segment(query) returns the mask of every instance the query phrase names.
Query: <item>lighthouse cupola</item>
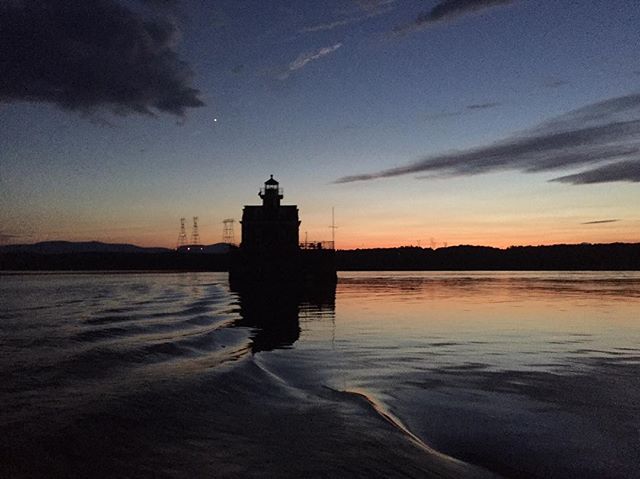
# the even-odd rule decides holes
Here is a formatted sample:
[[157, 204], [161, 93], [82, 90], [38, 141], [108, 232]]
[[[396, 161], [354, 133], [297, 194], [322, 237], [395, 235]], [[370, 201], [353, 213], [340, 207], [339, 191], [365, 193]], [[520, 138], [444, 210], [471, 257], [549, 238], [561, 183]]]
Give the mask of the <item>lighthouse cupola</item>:
[[279, 185], [278, 181], [275, 180], [271, 174], [269, 179], [265, 182], [264, 187], [260, 189], [259, 195], [263, 202], [263, 206], [268, 207], [280, 207], [280, 202], [283, 198], [283, 192]]

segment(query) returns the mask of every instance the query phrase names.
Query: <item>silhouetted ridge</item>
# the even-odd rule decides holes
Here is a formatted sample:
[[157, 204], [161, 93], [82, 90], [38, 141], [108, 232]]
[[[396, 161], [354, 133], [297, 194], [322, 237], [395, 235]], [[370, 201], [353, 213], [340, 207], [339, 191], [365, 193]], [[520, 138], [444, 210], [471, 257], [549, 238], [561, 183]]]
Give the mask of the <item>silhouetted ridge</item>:
[[33, 244], [21, 244], [0, 246], [0, 253], [21, 252], [27, 253], [46, 254], [85, 253], [95, 253], [99, 252], [106, 253], [159, 253], [172, 251], [166, 248], [154, 247], [142, 247], [130, 244], [112, 244], [95, 241], [85, 242], [55, 241], [46, 241]]
[[[613, 243], [609, 244], [590, 244], [538, 246], [516, 246], [503, 249], [490, 247], [466, 245], [435, 249], [412, 247], [342, 250], [336, 252], [337, 270], [545, 270], [640, 270], [640, 243]], [[168, 250], [156, 253], [143, 248], [144, 252], [104, 252], [99, 251], [58, 253], [42, 253], [20, 250], [12, 250], [13, 246], [5, 246], [0, 249], [0, 270], [143, 270], [226, 271], [229, 267], [229, 257], [233, 255], [233, 247], [230, 254], [186, 254]]]
[[343, 270], [627, 270], [640, 270], [640, 243], [613, 243], [611, 244], [593, 244], [534, 246], [514, 246], [504, 249], [480, 246], [463, 245], [436, 249], [413, 247], [343, 250], [337, 252], [338, 269]]

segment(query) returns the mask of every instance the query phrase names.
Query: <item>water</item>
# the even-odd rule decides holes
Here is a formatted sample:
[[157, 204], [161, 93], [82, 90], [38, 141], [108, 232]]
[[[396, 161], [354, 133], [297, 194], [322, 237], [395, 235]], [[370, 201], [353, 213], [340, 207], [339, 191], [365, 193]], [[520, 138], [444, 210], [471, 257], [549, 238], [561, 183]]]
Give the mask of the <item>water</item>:
[[341, 273], [336, 290], [231, 292], [225, 274], [12, 274], [0, 276], [0, 477], [473, 477], [552, 478], [640, 478], [640, 273], [385, 272], [381, 273]]

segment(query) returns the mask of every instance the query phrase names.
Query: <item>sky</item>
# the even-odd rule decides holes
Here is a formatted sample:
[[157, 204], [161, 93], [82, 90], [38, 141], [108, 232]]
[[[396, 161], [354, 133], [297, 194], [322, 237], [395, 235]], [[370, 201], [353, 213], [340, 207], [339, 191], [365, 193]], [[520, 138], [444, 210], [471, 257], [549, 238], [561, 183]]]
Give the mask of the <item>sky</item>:
[[315, 241], [331, 239], [331, 212], [334, 207], [337, 248], [413, 246], [436, 247], [466, 244], [497, 246], [640, 241], [640, 2], [634, 0], [336, 0], [3, 0], [0, 4], [0, 244], [54, 240], [124, 242], [147, 246], [176, 247], [181, 217], [187, 218], [187, 235], [191, 234], [191, 218], [197, 215], [202, 243], [221, 242], [224, 219], [235, 218], [235, 239], [239, 241], [242, 205], [259, 204], [258, 189], [273, 174], [285, 191], [284, 203], [299, 205], [302, 236]]

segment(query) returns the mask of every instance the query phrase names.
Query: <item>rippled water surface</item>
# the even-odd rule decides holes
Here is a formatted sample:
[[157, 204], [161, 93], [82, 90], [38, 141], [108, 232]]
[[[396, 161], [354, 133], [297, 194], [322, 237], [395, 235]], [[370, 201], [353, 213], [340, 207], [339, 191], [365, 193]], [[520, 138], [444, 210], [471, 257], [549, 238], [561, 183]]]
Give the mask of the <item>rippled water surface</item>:
[[401, 477], [640, 478], [640, 273], [486, 273], [384, 273], [340, 273], [337, 289], [232, 291], [223, 273], [143, 274], [7, 274], [0, 276], [0, 477]]

